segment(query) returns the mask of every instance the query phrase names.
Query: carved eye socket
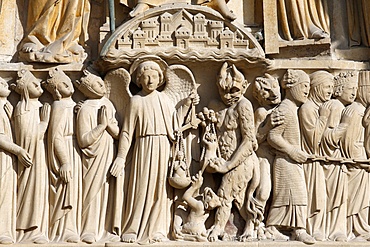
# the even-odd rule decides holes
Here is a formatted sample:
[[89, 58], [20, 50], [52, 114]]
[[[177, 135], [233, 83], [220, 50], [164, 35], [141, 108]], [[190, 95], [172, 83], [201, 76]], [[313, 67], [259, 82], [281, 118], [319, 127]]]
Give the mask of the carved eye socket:
[[236, 87], [232, 87], [234, 88], [231, 88], [230, 93], [232, 94], [236, 93], [240, 91], [240, 89]]

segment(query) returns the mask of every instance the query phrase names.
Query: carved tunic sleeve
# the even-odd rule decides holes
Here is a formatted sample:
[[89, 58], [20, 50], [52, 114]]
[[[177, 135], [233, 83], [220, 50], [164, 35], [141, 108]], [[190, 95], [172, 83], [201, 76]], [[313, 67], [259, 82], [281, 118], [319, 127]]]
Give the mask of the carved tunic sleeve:
[[319, 116], [319, 107], [315, 103], [311, 101], [307, 101], [304, 105], [302, 105], [299, 111], [299, 118], [301, 126], [302, 147], [307, 153], [312, 154], [319, 154], [319, 147], [326, 125], [327, 121], [327, 117]]
[[140, 108], [140, 101], [134, 97], [132, 97], [129, 104], [128, 109], [124, 118], [122, 129], [119, 140], [119, 144], [117, 156], [122, 158], [126, 158], [128, 152], [130, 148], [130, 147], [134, 134], [138, 116], [138, 111]]
[[288, 154], [294, 151], [295, 149], [300, 148], [300, 136], [297, 116], [294, 116], [293, 111], [298, 108], [292, 104], [290, 101], [284, 100], [277, 109], [282, 113], [285, 117], [284, 123], [275, 127], [271, 129], [267, 139], [270, 145], [277, 150], [283, 153]]

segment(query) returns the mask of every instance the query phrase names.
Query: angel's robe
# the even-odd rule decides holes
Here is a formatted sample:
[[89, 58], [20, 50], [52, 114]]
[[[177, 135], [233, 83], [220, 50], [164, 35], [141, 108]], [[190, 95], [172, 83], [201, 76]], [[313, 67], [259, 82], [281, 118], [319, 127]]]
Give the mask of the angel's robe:
[[[50, 241], [63, 241], [68, 240], [68, 237], [80, 235], [81, 214], [82, 170], [82, 163], [75, 133], [75, 117], [74, 110], [75, 102], [70, 98], [62, 99], [53, 103], [52, 108], [48, 133], [48, 160], [50, 180]], [[72, 179], [67, 184], [60, 178], [60, 169], [63, 164], [67, 164], [71, 166]]]
[[40, 122], [39, 110], [42, 105], [37, 99], [30, 99], [27, 101], [23, 99], [17, 105], [14, 112], [14, 117], [16, 133], [16, 143], [27, 151], [32, 158], [33, 165], [27, 169], [18, 161], [18, 187], [17, 210], [17, 230], [33, 230], [23, 236], [19, 233], [18, 240], [32, 240], [40, 237], [47, 238], [49, 209], [48, 202], [48, 169], [46, 159], [46, 153], [44, 140], [44, 136], [41, 132], [39, 124]]
[[[328, 162], [323, 165], [326, 181], [326, 190], [327, 200], [326, 205], [327, 215], [326, 228], [327, 230], [326, 235], [330, 240], [334, 240], [340, 234], [345, 236], [347, 231], [346, 226], [348, 187], [348, 183], [347, 174], [344, 173], [341, 165], [337, 162]], [[326, 129], [324, 130], [320, 148], [320, 154], [327, 157], [337, 158], [341, 158], [342, 156], [339, 145], [339, 141], [345, 129], [339, 126], [342, 112], [345, 107], [338, 99], [331, 99], [330, 115], [329, 115]]]
[[[358, 234], [366, 239], [370, 238], [370, 226], [368, 225], [370, 201], [370, 176], [368, 171], [354, 167], [348, 169], [348, 188], [347, 231], [349, 235], [353, 231], [357, 237]], [[343, 137], [340, 143], [341, 151], [344, 157], [347, 158], [366, 160], [367, 158], [366, 152], [364, 146], [364, 133], [365, 129], [362, 125], [362, 120], [366, 108], [362, 104], [355, 102], [346, 107], [345, 111], [348, 110], [353, 110], [351, 120]]]
[[[16, 194], [15, 192], [17, 188], [16, 181], [15, 163], [11, 154], [8, 152], [0, 148], [0, 204], [0, 239], [3, 237], [7, 237], [15, 241], [16, 217]], [[1, 100], [0, 103], [0, 137], [8, 140], [12, 142], [13, 141], [12, 132], [11, 128], [10, 121], [4, 109], [5, 101]]]
[[89, 99], [84, 102], [77, 114], [77, 139], [82, 151], [82, 214], [81, 239], [88, 235], [93, 236], [97, 242], [107, 235], [109, 229], [106, 223], [110, 220], [107, 216], [107, 212], [109, 188], [109, 178], [108, 173], [114, 159], [114, 139], [105, 129], [101, 135], [97, 135], [94, 130], [98, 125], [98, 113], [101, 107], [105, 105], [109, 121], [114, 121], [114, 124], [117, 124], [115, 117], [115, 109], [110, 100], [104, 97], [100, 99]]
[[167, 238], [170, 230], [171, 210], [170, 211], [171, 197], [171, 189], [167, 181], [171, 146], [170, 140], [174, 138], [173, 133], [176, 126], [176, 111], [173, 104], [165, 94], [154, 90], [151, 94], [147, 95], [140, 93], [131, 98], [127, 113], [124, 118], [119, 147], [118, 156], [125, 158], [134, 139], [133, 156], [130, 169], [131, 173], [129, 177], [125, 209], [123, 216], [122, 232], [123, 237], [128, 234], [132, 234], [136, 236], [139, 243], [147, 243], [153, 241], [154, 238]]
[[[308, 202], [307, 213], [308, 211], [307, 228], [308, 233], [312, 235], [316, 232], [317, 233], [325, 234], [326, 208], [326, 192], [324, 171], [320, 163], [321, 162], [313, 161], [304, 164], [303, 169], [304, 169], [305, 179], [307, 188]], [[302, 141], [302, 148], [307, 154], [319, 155], [319, 148], [324, 130], [327, 122], [327, 117], [319, 116], [319, 105], [311, 100], [309, 100], [301, 106], [299, 110], [299, 116]]]

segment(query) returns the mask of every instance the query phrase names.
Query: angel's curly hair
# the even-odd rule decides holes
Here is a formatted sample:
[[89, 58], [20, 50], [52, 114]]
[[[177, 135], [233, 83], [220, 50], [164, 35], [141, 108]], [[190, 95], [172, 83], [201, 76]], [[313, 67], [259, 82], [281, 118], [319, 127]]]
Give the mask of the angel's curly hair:
[[141, 87], [140, 79], [144, 72], [148, 70], [154, 70], [158, 72], [159, 76], [160, 79], [158, 80], [160, 81], [158, 87], [164, 84], [164, 77], [163, 72], [159, 64], [153, 61], [145, 61], [141, 63], [140, 63], [137, 69], [136, 76], [136, 82], [139, 87]]

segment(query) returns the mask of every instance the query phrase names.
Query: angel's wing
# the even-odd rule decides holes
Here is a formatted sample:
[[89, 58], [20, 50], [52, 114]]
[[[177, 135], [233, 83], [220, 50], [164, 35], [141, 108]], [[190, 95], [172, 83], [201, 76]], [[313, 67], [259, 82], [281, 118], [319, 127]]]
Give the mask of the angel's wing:
[[165, 72], [166, 84], [165, 88], [162, 92], [166, 94], [172, 101], [177, 108], [179, 103], [190, 95], [191, 93], [196, 91], [199, 85], [195, 81], [193, 74], [190, 69], [183, 65], [170, 65]]
[[123, 68], [120, 68], [109, 71], [104, 78], [105, 84], [110, 85], [110, 94], [109, 98], [112, 102], [116, 108], [119, 122], [122, 123], [122, 119], [126, 106], [128, 106], [130, 98], [132, 97], [132, 93], [131, 93], [129, 88], [131, 77], [128, 71]]

